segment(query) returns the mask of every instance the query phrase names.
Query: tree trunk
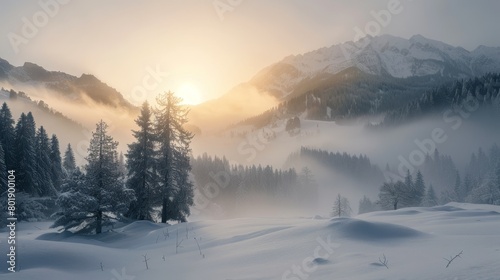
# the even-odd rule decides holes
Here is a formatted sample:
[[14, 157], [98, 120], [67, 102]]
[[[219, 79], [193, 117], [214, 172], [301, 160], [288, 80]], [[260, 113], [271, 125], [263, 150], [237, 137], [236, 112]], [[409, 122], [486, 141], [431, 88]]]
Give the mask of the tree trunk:
[[167, 202], [168, 198], [166, 197], [164, 197], [162, 203], [162, 218], [161, 223], [166, 223], [167, 221]]
[[100, 210], [97, 211], [96, 226], [96, 234], [100, 234], [102, 231], [102, 211]]

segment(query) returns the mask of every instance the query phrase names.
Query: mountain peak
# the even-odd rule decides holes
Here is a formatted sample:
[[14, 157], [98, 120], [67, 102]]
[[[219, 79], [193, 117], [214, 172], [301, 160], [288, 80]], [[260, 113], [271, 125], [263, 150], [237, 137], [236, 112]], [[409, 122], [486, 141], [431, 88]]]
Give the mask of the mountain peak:
[[[322, 48], [302, 54], [288, 56], [279, 62], [266, 67], [251, 79], [250, 83], [278, 97], [285, 97], [293, 93], [303, 83], [317, 78], [336, 74], [349, 68], [354, 67], [368, 74], [381, 76], [388, 75], [397, 78], [419, 77], [436, 75], [451, 78], [465, 78], [490, 72], [500, 71], [500, 48], [480, 47], [473, 52], [422, 36], [419, 34], [407, 39], [391, 35], [384, 35], [368, 38], [366, 46], [359, 46], [359, 42], [349, 42], [333, 45], [327, 48]], [[485, 55], [489, 57], [488, 61], [483, 60]]]

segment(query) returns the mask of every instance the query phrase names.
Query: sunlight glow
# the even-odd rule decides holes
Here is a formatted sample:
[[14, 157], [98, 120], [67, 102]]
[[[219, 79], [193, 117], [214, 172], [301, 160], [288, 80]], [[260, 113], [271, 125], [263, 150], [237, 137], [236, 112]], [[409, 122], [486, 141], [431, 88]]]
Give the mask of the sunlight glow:
[[200, 91], [198, 87], [192, 83], [190, 82], [182, 82], [176, 91], [176, 94], [183, 99], [183, 104], [190, 105], [194, 105], [198, 104], [202, 102], [202, 96]]

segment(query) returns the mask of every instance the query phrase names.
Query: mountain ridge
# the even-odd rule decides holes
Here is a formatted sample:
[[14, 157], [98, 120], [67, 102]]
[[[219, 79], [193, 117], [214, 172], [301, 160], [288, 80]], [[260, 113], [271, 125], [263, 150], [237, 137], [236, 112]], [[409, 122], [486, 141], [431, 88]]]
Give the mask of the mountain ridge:
[[[285, 98], [294, 92], [294, 87], [305, 79], [324, 73], [334, 74], [351, 67], [356, 67], [364, 72], [381, 76], [388, 75], [398, 78], [433, 75], [444, 76], [452, 78], [468, 78], [492, 72], [500, 71], [500, 47], [487, 47], [482, 45], [471, 51], [435, 40], [429, 39], [421, 35], [414, 35], [410, 39], [406, 39], [390, 35], [382, 35], [375, 37], [367, 37], [356, 42], [351, 41], [322, 48], [301, 54], [288, 56], [279, 61], [264, 68], [251, 78], [249, 82], [262, 90], [270, 92], [278, 98]], [[357, 46], [362, 42], [367, 42], [361, 47]]]
[[96, 103], [108, 106], [114, 108], [123, 108], [129, 111], [135, 111], [138, 109], [122, 96], [122, 94], [93, 75], [84, 73], [79, 77], [58, 71], [50, 71], [39, 65], [31, 62], [26, 62], [21, 66], [13, 66], [6, 60], [0, 58], [0, 82], [6, 82], [13, 87], [28, 86], [44, 88], [56, 92], [61, 97], [73, 102], [85, 103], [85, 100], [89, 99]]

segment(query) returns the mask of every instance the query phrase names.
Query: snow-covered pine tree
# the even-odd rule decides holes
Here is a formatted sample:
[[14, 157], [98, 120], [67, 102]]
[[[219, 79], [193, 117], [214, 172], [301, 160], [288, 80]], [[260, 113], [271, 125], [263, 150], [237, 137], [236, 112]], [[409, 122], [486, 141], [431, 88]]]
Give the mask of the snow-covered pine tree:
[[4, 149], [5, 157], [5, 164], [7, 168], [13, 168], [15, 155], [14, 154], [15, 128], [14, 127], [15, 121], [13, 120], [11, 112], [9, 108], [4, 102], [0, 110], [0, 143]]
[[350, 206], [350, 204], [347, 198], [342, 196], [339, 193], [335, 200], [332, 211], [331, 216], [333, 217], [350, 216], [352, 212], [352, 210]]
[[132, 201], [127, 212], [127, 217], [140, 220], [149, 220], [154, 221], [155, 213], [154, 207], [161, 205], [161, 200], [157, 199], [161, 197], [161, 192], [159, 188], [155, 165], [156, 164], [155, 139], [154, 129], [152, 121], [152, 112], [149, 105], [146, 101], [142, 106], [140, 115], [135, 121], [140, 130], [133, 130], [133, 135], [137, 141], [128, 145], [127, 159], [128, 175], [127, 187], [135, 191], [136, 200]]
[[76, 166], [74, 154], [72, 149], [71, 144], [68, 144], [67, 148], [64, 154], [63, 163], [63, 167], [68, 176], [76, 169]]
[[380, 210], [377, 204], [373, 203], [365, 194], [362, 199], [360, 199], [358, 211], [358, 214], [361, 214], [376, 211]]
[[63, 177], [62, 162], [58, 139], [56, 135], [54, 133], [51, 138], [50, 147], [51, 172], [51, 176], [52, 182], [56, 190], [60, 190], [60, 187], [62, 183]]
[[5, 162], [5, 155], [4, 150], [2, 146], [2, 144], [0, 141], [0, 196], [5, 192], [7, 191], [8, 182], [7, 181], [7, 168]]
[[408, 169], [405, 179], [402, 190], [400, 194], [401, 196], [400, 203], [399, 207], [409, 207], [420, 206], [422, 200], [425, 193], [425, 186], [422, 174], [418, 170], [416, 179], [414, 182], [412, 176]]
[[456, 198], [456, 202], [463, 202], [465, 197], [463, 190], [462, 185], [460, 174], [457, 170], [456, 174], [456, 178], [454, 187], [454, 191]]
[[491, 204], [500, 205], [500, 189], [496, 183], [496, 176], [493, 172], [488, 174], [484, 175], [484, 179], [473, 189], [465, 201], [469, 203], [487, 204]]
[[173, 151], [173, 156], [175, 164], [173, 170], [174, 181], [176, 185], [176, 190], [172, 200], [170, 210], [171, 208], [170, 216], [179, 222], [186, 222], [187, 218], [190, 214], [190, 206], [193, 206], [194, 202], [194, 187], [192, 182], [189, 177], [189, 173], [191, 170], [189, 152], [190, 154], [189, 148], [184, 147], [184, 149], [179, 148]]
[[422, 173], [418, 170], [416, 176], [415, 181], [413, 185], [413, 206], [420, 206], [422, 202], [425, 195], [426, 189], [426, 188], [424, 180]]
[[52, 172], [52, 162], [50, 158], [51, 149], [48, 136], [43, 126], [40, 126], [36, 134], [35, 141], [36, 164], [37, 176], [35, 179], [35, 185], [37, 192], [39, 196], [55, 196], [57, 192], [54, 187], [51, 174]]
[[[189, 188], [192, 186], [181, 181], [184, 176], [174, 175], [176, 168], [180, 170], [180, 166], [183, 162], [179, 156], [175, 156], [174, 152], [183, 154], [189, 152], [189, 145], [193, 135], [183, 127], [187, 120], [188, 109], [180, 105], [181, 99], [175, 96], [173, 92], [168, 92], [160, 95], [156, 98], [159, 108], [155, 111], [156, 117], [155, 127], [158, 139], [159, 151], [157, 164], [161, 191], [162, 207], [161, 222], [164, 223], [171, 219], [178, 219], [171, 213], [175, 213], [169, 210], [172, 206], [170, 205], [182, 188]], [[188, 169], [179, 172], [185, 172], [187, 177]], [[185, 193], [190, 196], [189, 192]]]
[[117, 160], [118, 164], [118, 169], [121, 177], [125, 178], [123, 179], [125, 180], [127, 174], [127, 170], [125, 160], [125, 156], [124, 158], [123, 152], [120, 152]]
[[429, 207], [435, 206], [438, 205], [438, 199], [435, 193], [435, 191], [432, 185], [432, 183], [427, 190], [427, 191], [422, 203], [422, 206]]
[[298, 191], [298, 195], [303, 206], [308, 207], [315, 205], [317, 205], [318, 201], [318, 186], [316, 182], [313, 173], [307, 166], [303, 167], [299, 176], [300, 183], [301, 187]]
[[69, 186], [68, 190], [60, 195], [57, 202], [61, 209], [61, 212], [57, 213], [58, 218], [52, 226], [53, 227], [63, 226], [66, 230], [71, 229], [89, 232], [95, 230], [95, 234], [100, 234], [104, 226], [109, 225], [126, 211], [130, 201], [134, 198], [133, 190], [126, 189], [123, 183], [120, 179], [117, 160], [117, 153], [116, 149], [118, 144], [112, 137], [107, 134], [107, 124], [101, 120], [96, 126], [96, 130], [93, 134], [88, 150], [86, 173], [83, 180], [77, 178], [76, 183]]
[[31, 195], [38, 195], [35, 183], [38, 177], [36, 165], [35, 143], [36, 145], [35, 137], [36, 127], [31, 112], [27, 115], [22, 113], [16, 125], [15, 132], [15, 144], [14, 148], [15, 154], [15, 162], [14, 164], [16, 172], [16, 179], [19, 192], [25, 192]]

